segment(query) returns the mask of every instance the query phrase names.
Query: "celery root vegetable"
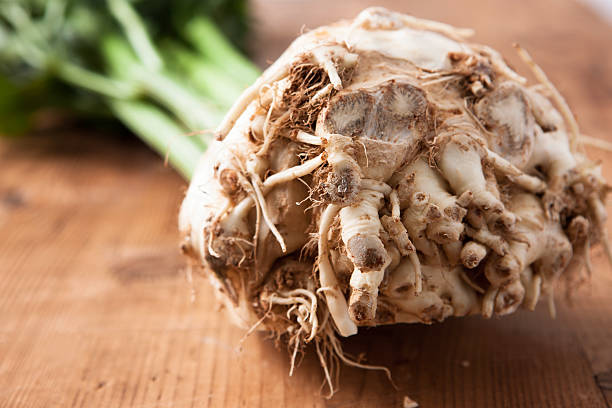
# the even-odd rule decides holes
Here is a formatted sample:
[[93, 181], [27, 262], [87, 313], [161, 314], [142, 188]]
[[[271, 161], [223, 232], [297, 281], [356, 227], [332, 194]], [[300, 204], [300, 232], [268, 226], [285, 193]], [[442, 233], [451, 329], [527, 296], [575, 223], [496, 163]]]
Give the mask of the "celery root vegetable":
[[246, 328], [256, 325], [286, 339], [293, 350], [313, 341], [329, 378], [325, 359], [334, 353], [348, 364], [358, 364], [344, 357], [334, 336], [356, 335], [360, 327], [405, 322], [429, 323], [450, 317], [479, 313], [486, 317], [512, 313], [521, 305], [532, 310], [541, 296], [546, 296], [554, 313], [554, 285], [562, 276], [575, 283], [590, 269], [589, 248], [607, 240], [603, 202], [609, 189], [599, 172], [599, 167], [576, 150], [578, 130], [566, 104], [526, 53], [521, 54], [545, 86], [529, 86], [493, 49], [467, 41], [470, 31], [370, 7], [354, 19], [315, 29], [300, 36], [272, 66], [238, 99], [217, 130], [217, 138], [202, 158], [180, 211], [180, 228], [185, 237], [184, 249], [209, 275], [236, 320]]

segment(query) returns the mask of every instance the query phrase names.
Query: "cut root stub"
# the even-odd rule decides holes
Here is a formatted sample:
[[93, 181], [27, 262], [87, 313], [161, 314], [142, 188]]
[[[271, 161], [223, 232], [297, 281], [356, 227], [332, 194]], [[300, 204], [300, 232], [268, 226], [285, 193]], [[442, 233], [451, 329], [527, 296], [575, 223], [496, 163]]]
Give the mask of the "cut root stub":
[[377, 299], [365, 290], [361, 289], [354, 289], [351, 293], [349, 303], [349, 312], [352, 319], [358, 323], [373, 321], [376, 315]]

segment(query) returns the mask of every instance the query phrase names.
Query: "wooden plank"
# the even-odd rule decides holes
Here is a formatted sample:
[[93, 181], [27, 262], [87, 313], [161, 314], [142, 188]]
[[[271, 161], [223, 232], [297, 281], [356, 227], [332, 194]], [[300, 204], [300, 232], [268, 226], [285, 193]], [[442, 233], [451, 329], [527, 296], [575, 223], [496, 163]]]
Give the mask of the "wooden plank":
[[[594, 282], [582, 291], [571, 306], [559, 299], [559, 319], [549, 320], [544, 308], [502, 319], [462, 318], [431, 326], [406, 326], [365, 330], [362, 336], [345, 341], [346, 349], [356, 355], [365, 352], [370, 362], [390, 366], [399, 389], [395, 391], [382, 374], [343, 367], [340, 392], [330, 401], [320, 398], [321, 371], [311, 349], [294, 376], [288, 378], [289, 355], [258, 334], [241, 341], [245, 332], [230, 325], [216, 303], [205, 279], [194, 277], [193, 285], [188, 282], [177, 247], [176, 214], [185, 184], [139, 143], [112, 136], [71, 131], [0, 144], [0, 309], [0, 407], [294, 407], [401, 406], [404, 395], [409, 395], [424, 407], [606, 407], [604, 392], [610, 403], [609, 376], [612, 365], [612, 275], [600, 251], [596, 249]], [[568, 1], [514, 2], [467, 0], [460, 9], [451, 2], [402, 2], [397, 9], [478, 29], [477, 41], [489, 43], [511, 55], [509, 44], [517, 39], [532, 52], [576, 109], [585, 133], [606, 139], [612, 115], [612, 56], [607, 49], [612, 30], [576, 3]], [[355, 13], [364, 3], [355, 0], [338, 5], [334, 2], [259, 0], [253, 4], [261, 23], [259, 58], [274, 58], [292, 35], [300, 30], [302, 20], [311, 26]], [[605, 174], [612, 181], [612, 154], [589, 149], [593, 156], [603, 160]]]

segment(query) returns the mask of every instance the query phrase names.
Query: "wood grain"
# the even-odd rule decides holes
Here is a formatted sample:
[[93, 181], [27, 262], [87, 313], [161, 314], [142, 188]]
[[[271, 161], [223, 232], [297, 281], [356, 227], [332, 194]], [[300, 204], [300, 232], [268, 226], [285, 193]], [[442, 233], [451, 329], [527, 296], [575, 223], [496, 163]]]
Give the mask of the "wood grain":
[[[340, 392], [331, 401], [320, 398], [321, 373], [311, 349], [293, 377], [288, 377], [288, 354], [258, 334], [241, 341], [245, 332], [230, 325], [203, 277], [188, 280], [177, 247], [176, 216], [185, 183], [135, 140], [72, 129], [0, 144], [0, 342], [0, 407], [401, 407], [404, 394], [418, 401], [421, 407], [607, 407], [612, 401], [612, 275], [600, 250], [594, 250], [595, 276], [570, 305], [558, 297], [559, 317], [551, 321], [544, 308], [501, 319], [457, 319], [433, 326], [410, 325], [366, 330], [359, 337], [345, 340], [345, 348], [356, 355], [365, 352], [370, 362], [390, 366], [399, 389], [395, 391], [382, 374], [343, 367]], [[591, 136], [610, 140], [612, 109], [612, 55], [608, 49], [612, 29], [579, 4], [568, 0], [460, 2], [447, 1], [427, 2], [408, 1], [395, 4], [396, 9], [477, 29], [476, 40], [498, 47], [518, 66], [509, 45], [515, 40], [527, 47], [557, 84], [579, 116], [583, 130]], [[366, 2], [298, 1], [260, 0], [253, 2], [259, 29], [256, 51], [259, 61], [275, 58], [304, 23], [311, 27], [340, 17], [353, 16]], [[612, 154], [588, 148], [590, 155], [602, 160], [605, 173], [612, 181]]]

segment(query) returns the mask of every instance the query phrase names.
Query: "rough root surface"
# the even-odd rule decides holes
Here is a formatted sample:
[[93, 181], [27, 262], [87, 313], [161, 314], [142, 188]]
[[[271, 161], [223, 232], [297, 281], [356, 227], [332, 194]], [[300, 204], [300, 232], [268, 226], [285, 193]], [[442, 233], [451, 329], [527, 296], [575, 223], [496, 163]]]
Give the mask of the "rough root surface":
[[529, 87], [493, 49], [466, 41], [467, 31], [375, 8], [364, 10], [356, 19], [312, 30], [298, 38], [289, 48], [236, 103], [218, 130], [217, 138], [203, 158], [179, 213], [185, 252], [208, 274], [222, 300], [240, 326], [268, 330], [287, 343], [294, 359], [305, 343], [314, 342], [332, 392], [332, 369], [340, 362], [363, 366], [343, 355], [335, 335], [356, 335], [359, 327], [406, 322], [432, 323], [453, 316], [480, 314], [487, 317], [512, 313], [522, 306], [531, 310], [543, 295], [554, 313], [554, 284], [564, 277], [570, 292], [584, 280], [590, 267], [589, 248], [603, 241], [606, 245], [604, 200], [608, 189], [597, 165], [575, 150], [575, 123], [549, 82]]

